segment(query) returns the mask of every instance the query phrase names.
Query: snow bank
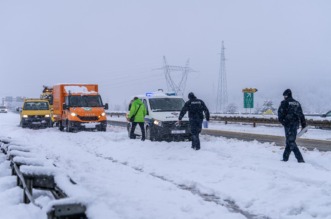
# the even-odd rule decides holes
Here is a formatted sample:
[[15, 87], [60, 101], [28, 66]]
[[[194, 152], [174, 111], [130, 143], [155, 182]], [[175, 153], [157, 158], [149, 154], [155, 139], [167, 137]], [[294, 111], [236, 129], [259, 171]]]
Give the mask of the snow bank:
[[64, 90], [65, 88], [66, 93], [70, 93], [69, 92], [73, 94], [94, 94], [98, 92], [93, 91], [88, 91], [88, 90], [83, 84], [82, 86], [76, 85], [77, 86], [73, 85], [71, 86], [64, 86]]

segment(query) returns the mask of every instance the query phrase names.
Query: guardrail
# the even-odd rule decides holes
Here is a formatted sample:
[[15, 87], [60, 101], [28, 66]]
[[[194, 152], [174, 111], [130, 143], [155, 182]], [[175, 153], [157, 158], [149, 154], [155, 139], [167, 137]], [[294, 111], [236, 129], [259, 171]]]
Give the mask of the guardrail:
[[[271, 124], [278, 125], [280, 124], [277, 118], [264, 118], [248, 117], [232, 116], [234, 117], [218, 116], [212, 115], [211, 117], [211, 121], [214, 121], [223, 122], [226, 124], [230, 123], [228, 122], [237, 123], [245, 123], [252, 124], [254, 128], [255, 126], [256, 128], [256, 124]], [[331, 129], [331, 121], [329, 120], [317, 120], [307, 119], [307, 125], [317, 127], [315, 128]]]
[[[10, 165], [12, 169], [12, 175], [17, 176], [17, 186], [20, 186], [23, 190], [23, 202], [26, 204], [30, 203], [46, 211], [47, 215], [47, 219], [60, 219], [58, 218], [74, 219], [78, 218], [83, 219], [87, 219], [85, 213], [86, 209], [85, 205], [78, 201], [68, 197], [66, 193], [57, 185], [57, 179], [59, 175], [55, 165], [48, 160], [42, 160], [33, 156], [30, 152], [30, 148], [15, 144], [11, 144], [11, 141], [0, 139], [0, 147], [2, 152], [7, 155], [7, 159], [10, 161]], [[47, 190], [51, 192], [56, 200], [51, 202], [46, 208], [35, 202], [33, 195], [33, 189]], [[68, 183], [72, 184], [76, 184], [70, 179]]]
[[[224, 122], [225, 124], [232, 123], [239, 123], [252, 124], [254, 128], [258, 124], [281, 125], [280, 124], [277, 118], [268, 117], [270, 118], [257, 117], [250, 115], [249, 117], [243, 116], [227, 116], [211, 115], [210, 118], [211, 121]], [[319, 120], [307, 119], [307, 124], [310, 126], [314, 126], [315, 128], [324, 129], [331, 129], [331, 120]], [[126, 115], [126, 113], [122, 112], [110, 112], [106, 113], [111, 117], [122, 117]]]

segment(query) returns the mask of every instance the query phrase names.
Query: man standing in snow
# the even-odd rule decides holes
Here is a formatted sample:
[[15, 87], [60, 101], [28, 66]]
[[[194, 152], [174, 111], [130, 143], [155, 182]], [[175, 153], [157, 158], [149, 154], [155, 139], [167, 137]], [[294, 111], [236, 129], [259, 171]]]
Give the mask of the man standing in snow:
[[300, 103], [294, 99], [293, 100], [291, 89], [286, 89], [283, 94], [284, 98], [278, 110], [278, 119], [280, 123], [284, 126], [285, 130], [286, 142], [286, 146], [283, 155], [283, 161], [288, 161], [291, 151], [293, 151], [298, 162], [300, 163], [304, 163], [304, 160], [300, 151], [296, 143], [297, 130], [299, 126], [299, 123], [301, 123], [301, 127], [304, 128], [306, 127], [306, 121]]
[[201, 131], [202, 127], [203, 117], [203, 111], [204, 113], [207, 121], [209, 121], [209, 111], [204, 102], [196, 97], [191, 91], [188, 95], [189, 101], [186, 102], [181, 111], [179, 117], [179, 124], [183, 117], [186, 113], [188, 110], [188, 114], [191, 131], [192, 137], [192, 148], [196, 150], [200, 150], [200, 144], [199, 135]]
[[133, 101], [130, 108], [130, 112], [128, 116], [129, 121], [132, 118], [130, 117], [134, 117], [134, 121], [132, 123], [130, 134], [130, 138], [132, 139], [136, 139], [135, 138], [134, 132], [137, 125], [137, 123], [140, 127], [142, 135], [141, 140], [144, 141], [145, 139], [145, 134], [144, 123], [146, 114], [147, 114], [145, 106], [141, 100], [137, 97], [134, 97]]

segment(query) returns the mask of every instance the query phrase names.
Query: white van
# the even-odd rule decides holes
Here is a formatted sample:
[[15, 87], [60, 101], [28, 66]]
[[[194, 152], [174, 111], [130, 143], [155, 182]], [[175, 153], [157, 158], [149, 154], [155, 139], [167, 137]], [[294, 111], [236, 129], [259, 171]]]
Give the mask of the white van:
[[[175, 140], [191, 140], [191, 136], [190, 127], [187, 114], [184, 116], [180, 124], [177, 123], [180, 112], [185, 103], [184, 99], [180, 96], [176, 96], [172, 93], [164, 93], [159, 91], [157, 92], [151, 92], [144, 95], [138, 95], [137, 97], [142, 100], [145, 106], [147, 111], [147, 115], [145, 117], [145, 123], [144, 127], [145, 129], [146, 139], [153, 141], [168, 140], [166, 141]], [[141, 136], [141, 131], [138, 125], [135, 130], [135, 135]], [[130, 136], [131, 122], [128, 126], [128, 131]]]

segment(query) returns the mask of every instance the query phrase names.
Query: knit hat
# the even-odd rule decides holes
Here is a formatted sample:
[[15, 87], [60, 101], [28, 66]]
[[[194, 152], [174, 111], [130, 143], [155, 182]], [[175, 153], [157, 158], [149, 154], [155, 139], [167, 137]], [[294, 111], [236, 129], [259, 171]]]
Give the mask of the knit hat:
[[292, 97], [292, 91], [290, 89], [286, 89], [283, 93], [283, 96]]
[[191, 99], [195, 99], [196, 97], [193, 92], [190, 92], [188, 95], [188, 97], [191, 101]]

